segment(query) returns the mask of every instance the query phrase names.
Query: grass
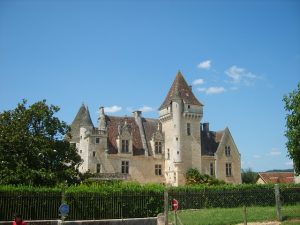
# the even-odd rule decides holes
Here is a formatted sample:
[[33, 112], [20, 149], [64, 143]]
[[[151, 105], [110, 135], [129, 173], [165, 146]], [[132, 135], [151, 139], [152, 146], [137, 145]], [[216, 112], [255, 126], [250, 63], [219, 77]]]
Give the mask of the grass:
[[[225, 225], [243, 223], [243, 207], [237, 208], [214, 208], [210, 209], [188, 210], [183, 210], [177, 212], [179, 218], [184, 225]], [[250, 222], [277, 221], [275, 207], [247, 207], [247, 221]], [[285, 225], [294, 224], [292, 225], [299, 224], [300, 214], [300, 205], [295, 205], [293, 206], [284, 206], [282, 209], [282, 214], [285, 222], [281, 223]], [[174, 222], [174, 216], [172, 212], [169, 215], [170, 220]], [[292, 221], [297, 220], [299, 221]]]

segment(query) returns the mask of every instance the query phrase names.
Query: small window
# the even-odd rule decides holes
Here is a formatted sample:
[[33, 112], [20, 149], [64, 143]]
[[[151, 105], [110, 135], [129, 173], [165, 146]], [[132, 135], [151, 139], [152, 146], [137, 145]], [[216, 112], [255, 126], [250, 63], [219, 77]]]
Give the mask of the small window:
[[190, 105], [188, 105], [188, 109], [190, 109]]
[[80, 150], [80, 153], [82, 153], [82, 150]]
[[99, 144], [100, 142], [100, 138], [96, 138], [95, 141], [96, 144]]
[[155, 175], [160, 176], [162, 175], [162, 166], [160, 164], [156, 164], [155, 167]]
[[124, 174], [129, 174], [129, 161], [122, 161], [121, 164], [121, 173]]
[[191, 134], [191, 124], [189, 123], [187, 123], [187, 136], [190, 136]]
[[214, 176], [214, 166], [212, 162], [210, 164], [210, 175], [213, 176]]
[[176, 141], [178, 141], [178, 137], [176, 137]]
[[96, 167], [96, 172], [99, 173], [101, 172], [101, 164], [97, 164]]
[[225, 146], [225, 155], [228, 157], [232, 156], [231, 155], [231, 150], [230, 146]]
[[96, 152], [94, 150], [93, 152], [93, 157], [97, 156], [96, 155]]
[[129, 151], [129, 141], [127, 140], [122, 140], [122, 147], [121, 152], [124, 153], [128, 153]]
[[167, 158], [169, 161], [170, 157], [170, 149], [167, 149]]
[[155, 142], [155, 154], [161, 154], [162, 152], [162, 142]]
[[226, 163], [226, 176], [228, 177], [232, 176], [232, 167], [231, 163]]

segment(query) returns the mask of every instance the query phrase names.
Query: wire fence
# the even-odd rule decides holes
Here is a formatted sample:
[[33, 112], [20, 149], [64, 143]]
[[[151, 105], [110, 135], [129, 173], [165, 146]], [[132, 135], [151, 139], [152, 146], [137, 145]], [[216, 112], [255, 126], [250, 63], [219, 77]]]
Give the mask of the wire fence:
[[[133, 192], [97, 193], [74, 193], [52, 192], [43, 193], [11, 192], [0, 192], [0, 220], [11, 220], [15, 213], [21, 213], [26, 220], [42, 220], [59, 219], [58, 209], [63, 199], [70, 207], [70, 212], [67, 218], [69, 220], [111, 219], [128, 218], [139, 218], [156, 216], [164, 210], [164, 192], [151, 192], [147, 191], [141, 192]], [[223, 208], [230, 208], [247, 206], [275, 206], [276, 204], [274, 188], [236, 189], [214, 189], [208, 188], [195, 191], [182, 191], [170, 190], [168, 198], [170, 203], [173, 198], [177, 199], [179, 203], [179, 209]], [[299, 204], [300, 210], [300, 186], [295, 187], [285, 187], [280, 189], [280, 200], [283, 208], [288, 205], [292, 205]]]

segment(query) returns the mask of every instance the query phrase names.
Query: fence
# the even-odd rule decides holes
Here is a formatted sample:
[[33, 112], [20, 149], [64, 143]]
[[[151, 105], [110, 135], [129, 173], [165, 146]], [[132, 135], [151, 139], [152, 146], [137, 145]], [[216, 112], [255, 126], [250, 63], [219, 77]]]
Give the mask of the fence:
[[[66, 193], [63, 197], [70, 207], [70, 213], [67, 219], [72, 220], [102, 219], [144, 217], [151, 217], [163, 212], [164, 202], [164, 193], [161, 191], [156, 192], [142, 191], [137, 192], [123, 191], [112, 193]], [[185, 190], [171, 189], [169, 192], [169, 204], [171, 199], [175, 198], [179, 201], [180, 209], [190, 209], [211, 208], [218, 207], [225, 208], [245, 206], [275, 206], [275, 198], [274, 187], [266, 188], [261, 185], [261, 188], [247, 189], [227, 188], [223, 189], [213, 188], [206, 188], [199, 190]], [[36, 193], [24, 192], [12, 192], [6, 191], [0, 193], [0, 220], [11, 220], [14, 213], [21, 213], [26, 220], [43, 219], [59, 219], [58, 208], [62, 201], [63, 194], [59, 192]], [[280, 192], [281, 196], [280, 199], [284, 205], [291, 205], [300, 203], [300, 186], [295, 187], [281, 187]]]

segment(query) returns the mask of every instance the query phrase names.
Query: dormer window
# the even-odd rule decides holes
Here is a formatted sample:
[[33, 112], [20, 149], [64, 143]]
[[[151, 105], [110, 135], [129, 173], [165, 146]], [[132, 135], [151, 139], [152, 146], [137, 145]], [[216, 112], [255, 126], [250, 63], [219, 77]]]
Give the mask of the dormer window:
[[230, 146], [225, 146], [225, 153], [226, 157], [230, 157], [231, 155], [231, 151]]
[[161, 154], [162, 152], [162, 142], [158, 141], [156, 142], [155, 143], [155, 154]]
[[124, 153], [128, 153], [129, 151], [129, 140], [122, 140], [122, 145], [121, 152]]

